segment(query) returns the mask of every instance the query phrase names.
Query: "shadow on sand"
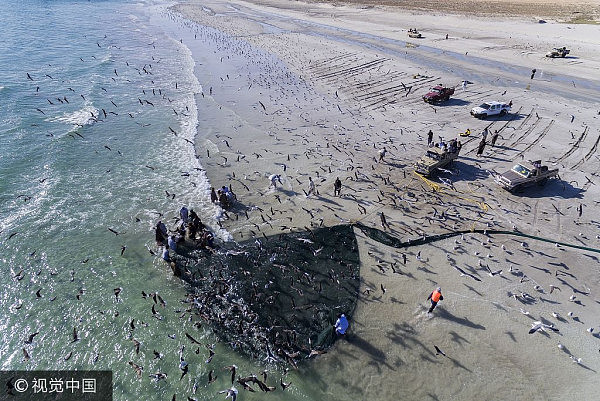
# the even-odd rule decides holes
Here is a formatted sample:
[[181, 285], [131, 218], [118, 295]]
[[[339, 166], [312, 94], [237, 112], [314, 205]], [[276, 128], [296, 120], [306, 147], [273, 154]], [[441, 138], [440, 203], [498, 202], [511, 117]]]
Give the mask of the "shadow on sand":
[[467, 327], [482, 330], [486, 330], [485, 326], [473, 322], [465, 317], [458, 317], [454, 315], [442, 307], [435, 308], [435, 312], [439, 317]]

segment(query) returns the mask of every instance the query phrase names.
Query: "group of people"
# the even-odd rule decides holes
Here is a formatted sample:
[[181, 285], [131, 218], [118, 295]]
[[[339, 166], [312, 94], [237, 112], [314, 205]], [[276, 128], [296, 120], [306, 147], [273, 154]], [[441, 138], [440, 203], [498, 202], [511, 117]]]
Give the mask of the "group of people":
[[438, 147], [444, 151], [444, 152], [455, 153], [460, 151], [462, 147], [462, 143], [456, 139], [453, 139], [448, 142], [445, 142], [442, 137], [441, 139], [440, 137], [440, 142], [436, 143], [430, 143], [429, 147], [434, 147], [432, 146]]
[[210, 249], [214, 248], [214, 238], [212, 234], [204, 224], [194, 210], [183, 206], [179, 212], [180, 220], [178, 225], [174, 231], [170, 232], [160, 219], [155, 226], [155, 235], [156, 245], [163, 248], [161, 256], [166, 262], [172, 262], [170, 252], [176, 253], [179, 245], [187, 239], [192, 241], [201, 248], [206, 249]]
[[451, 153], [459, 152], [462, 147], [462, 143], [456, 139], [452, 139], [450, 142], [446, 143], [440, 135], [440, 140], [437, 144], [433, 140], [433, 131], [429, 129], [428, 136], [428, 147], [438, 147], [445, 152], [447, 151]]
[[[481, 156], [482, 155], [486, 145], [487, 144], [486, 140], [489, 133], [487, 126], [482, 133], [482, 138], [478, 146], [477, 152], [477, 156]], [[491, 138], [491, 145], [494, 147], [499, 136], [499, 134], [497, 130], [495, 130], [495, 131]]]
[[222, 208], [226, 210], [230, 208], [234, 201], [237, 199], [231, 187], [223, 186], [221, 188], [215, 191], [215, 187], [211, 187], [211, 202], [214, 204], [219, 204]]

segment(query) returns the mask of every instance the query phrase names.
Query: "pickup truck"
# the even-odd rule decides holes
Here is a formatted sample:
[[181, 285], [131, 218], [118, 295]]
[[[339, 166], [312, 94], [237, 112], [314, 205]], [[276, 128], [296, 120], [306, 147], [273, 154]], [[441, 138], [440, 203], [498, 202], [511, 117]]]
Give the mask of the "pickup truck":
[[548, 167], [541, 164], [541, 160], [538, 161], [517, 163], [512, 169], [500, 175], [496, 175], [495, 180], [498, 185], [509, 191], [516, 191], [534, 184], [543, 185], [551, 178], [558, 178], [558, 169], [549, 169]]
[[570, 52], [570, 50], [565, 47], [561, 47], [563, 48], [555, 48], [546, 54], [546, 57], [553, 58], [563, 58], [567, 56]]
[[450, 87], [445, 87], [441, 85], [438, 85], [431, 88], [429, 92], [423, 95], [423, 100], [428, 103], [434, 103], [443, 101], [447, 101], [454, 93], [454, 88]]
[[429, 176], [435, 172], [439, 168], [446, 166], [458, 157], [461, 147], [460, 143], [459, 143], [454, 140], [442, 148], [438, 146], [428, 148], [424, 156], [421, 157], [416, 163], [414, 168], [416, 172], [425, 176]]
[[408, 36], [412, 38], [422, 38], [422, 34], [415, 28], [410, 28], [408, 32]]
[[489, 116], [498, 115], [502, 116], [508, 113], [511, 109], [511, 105], [509, 104], [493, 101], [491, 102], [487, 102], [480, 105], [471, 109], [471, 115], [475, 117], [484, 119]]

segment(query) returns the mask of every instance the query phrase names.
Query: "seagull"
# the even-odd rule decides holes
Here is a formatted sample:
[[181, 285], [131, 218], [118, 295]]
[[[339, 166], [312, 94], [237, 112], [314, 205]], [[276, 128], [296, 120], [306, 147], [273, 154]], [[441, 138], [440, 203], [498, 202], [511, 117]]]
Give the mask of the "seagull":
[[533, 334], [538, 331], [547, 331], [544, 329], [549, 329], [555, 332], [556, 332], [560, 331], [552, 325], [548, 325], [541, 322], [541, 321], [537, 321], [532, 323], [532, 328], [528, 331], [529, 334]]
[[552, 312], [552, 316], [555, 318], [559, 318], [559, 314], [555, 312]]
[[436, 356], [442, 354], [440, 355], [446, 356], [446, 354], [436, 345], [434, 345], [435, 351], [436, 349], [436, 354], [435, 354]]
[[219, 391], [218, 395], [219, 394], [226, 394], [226, 399], [229, 398], [233, 399], [232, 400], [232, 401], [236, 401], [237, 397], [238, 391], [235, 387], [232, 386], [230, 389]]
[[569, 301], [574, 302], [576, 300], [576, 296], [574, 295], [572, 295], [569, 297]]
[[529, 315], [530, 313], [530, 312], [523, 310], [525, 309], [520, 308], [520, 312], [525, 315]]
[[486, 267], [488, 271], [490, 276], [493, 277], [493, 276], [501, 274], [502, 270], [502, 269], [495, 271], [491, 271], [491, 269], [486, 264]]
[[595, 328], [591, 327], [586, 330], [590, 333], [593, 333], [594, 329]]
[[555, 291], [555, 289], [560, 291], [562, 290], [558, 287], [553, 285], [550, 285], [550, 293], [551, 295], [554, 289]]

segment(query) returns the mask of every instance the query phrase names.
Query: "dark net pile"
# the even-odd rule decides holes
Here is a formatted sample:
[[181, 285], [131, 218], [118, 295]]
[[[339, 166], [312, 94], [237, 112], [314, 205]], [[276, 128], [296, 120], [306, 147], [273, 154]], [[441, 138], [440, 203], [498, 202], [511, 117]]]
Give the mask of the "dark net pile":
[[350, 317], [355, 308], [359, 289], [359, 258], [356, 240], [352, 227], [345, 225], [338, 226], [251, 240], [236, 244], [224, 244], [213, 254], [195, 250], [176, 258], [178, 274], [191, 285], [192, 292], [190, 296], [200, 318], [209, 324], [220, 338], [245, 354], [272, 362], [285, 362], [293, 364], [315, 351], [324, 350], [332, 344], [335, 338], [333, 326], [338, 316], [343, 313]]

